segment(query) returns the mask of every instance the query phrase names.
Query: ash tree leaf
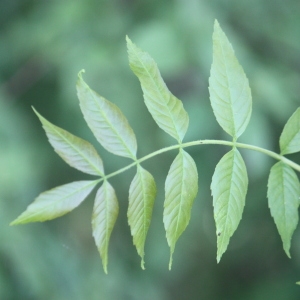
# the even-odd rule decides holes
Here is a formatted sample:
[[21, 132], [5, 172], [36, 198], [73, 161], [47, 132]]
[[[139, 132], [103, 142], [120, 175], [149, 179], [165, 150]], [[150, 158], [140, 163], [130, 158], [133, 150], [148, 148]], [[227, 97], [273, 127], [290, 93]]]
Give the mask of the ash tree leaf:
[[186, 228], [189, 222], [193, 203], [198, 191], [198, 176], [196, 164], [190, 155], [182, 149], [181, 149], [172, 164], [168, 173], [165, 184], [165, 197], [163, 219], [167, 239], [170, 249], [170, 258], [169, 269], [171, 268], [172, 262], [172, 257], [177, 240]]
[[36, 198], [34, 202], [27, 207], [26, 211], [22, 213], [19, 217], [10, 224], [11, 225], [23, 224], [33, 222], [41, 222], [59, 217], [71, 211], [79, 205], [91, 192], [98, 182], [98, 180], [94, 181], [78, 181], [63, 185], [52, 189], [42, 193]]
[[215, 20], [213, 38], [213, 61], [209, 81], [210, 100], [216, 118], [221, 127], [236, 140], [244, 131], [246, 128], [250, 119], [252, 108], [252, 103], [251, 92], [247, 78], [242, 67], [235, 56], [232, 46], [216, 20]]
[[88, 125], [98, 141], [105, 149], [116, 155], [132, 158], [135, 161], [137, 149], [137, 144], [135, 135], [126, 118], [118, 107], [114, 104], [99, 95], [88, 86], [84, 81], [82, 77], [82, 70], [78, 75], [77, 88], [77, 92], [80, 103], [81, 110]]
[[130, 186], [129, 193], [129, 204], [127, 216], [133, 238], [133, 242], [137, 249], [138, 254], [141, 256], [141, 266], [144, 270], [144, 247], [147, 234], [151, 221], [154, 202], [156, 195], [156, 185], [153, 176], [139, 165], [137, 167], [137, 172]]
[[219, 262], [229, 243], [231, 237], [237, 228], [242, 216], [248, 184], [248, 179], [246, 167], [242, 157], [237, 149], [234, 148], [223, 156], [217, 165], [212, 178], [211, 189], [213, 197], [214, 217], [216, 225], [217, 239], [217, 261]]
[[273, 217], [283, 243], [283, 247], [288, 257], [290, 257], [291, 238], [298, 224], [298, 212], [300, 193], [300, 186], [298, 178], [296, 174], [292, 168], [282, 162], [277, 162], [271, 169], [268, 181], [268, 202], [272, 217]]
[[294, 153], [300, 151], [300, 106], [293, 114], [287, 122], [280, 137], [280, 147], [281, 153], [282, 155], [287, 154]]
[[93, 175], [98, 175], [103, 176], [104, 172], [103, 163], [97, 152], [93, 146], [88, 142], [76, 136], [61, 128], [54, 125], [48, 121], [43, 117], [33, 108], [34, 111], [40, 120], [46, 133], [46, 134], [51, 145], [61, 158], [71, 166], [83, 172]]
[[171, 93], [164, 82], [162, 78], [156, 63], [150, 55], [140, 49], [126, 36], [127, 41], [128, 53], [130, 67], [139, 80], [143, 91], [145, 103], [149, 111], [159, 127], [180, 142], [181, 142], [187, 130], [189, 121], [188, 115], [183, 106], [182, 102]]
[[93, 236], [101, 257], [103, 266], [105, 273], [107, 273], [108, 255], [108, 249], [110, 237], [116, 221], [119, 211], [119, 207], [116, 195], [114, 189], [109, 182], [105, 180], [102, 185], [97, 192], [93, 211], [92, 220]]

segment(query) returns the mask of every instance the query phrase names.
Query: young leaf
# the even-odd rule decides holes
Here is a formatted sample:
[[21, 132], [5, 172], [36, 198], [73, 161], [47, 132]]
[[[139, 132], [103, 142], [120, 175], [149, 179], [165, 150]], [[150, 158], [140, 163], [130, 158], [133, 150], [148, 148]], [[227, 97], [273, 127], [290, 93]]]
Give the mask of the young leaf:
[[127, 216], [133, 238], [133, 242], [137, 249], [138, 254], [141, 256], [141, 266], [144, 270], [144, 246], [146, 238], [147, 233], [150, 225], [152, 214], [154, 202], [156, 195], [156, 185], [153, 176], [139, 165], [137, 167], [137, 172], [130, 186], [129, 193], [129, 204]]
[[108, 181], [104, 181], [102, 186], [99, 189], [96, 195], [93, 212], [92, 220], [93, 236], [101, 257], [103, 266], [105, 273], [107, 273], [108, 253], [109, 240], [118, 215], [119, 209], [117, 198], [113, 187], [109, 183]]
[[300, 151], [300, 106], [293, 114], [287, 122], [280, 137], [280, 147], [281, 153], [282, 155], [287, 154], [294, 153]]
[[166, 232], [167, 241], [170, 247], [170, 258], [169, 269], [171, 268], [172, 262], [172, 257], [175, 247], [176, 242], [187, 226], [189, 222], [192, 206], [193, 203], [198, 191], [198, 176], [196, 164], [190, 155], [182, 149], [181, 149], [172, 164], [166, 179], [165, 188], [165, 198], [163, 220]]
[[251, 92], [247, 78], [234, 53], [232, 46], [216, 20], [215, 20], [213, 38], [213, 60], [209, 82], [210, 101], [215, 115], [218, 122], [225, 131], [235, 139], [237, 139], [244, 131], [249, 121], [251, 115], [252, 105]]
[[177, 140], [181, 142], [187, 130], [189, 121], [188, 114], [184, 109], [181, 101], [174, 96], [168, 89], [162, 78], [158, 68], [155, 62], [149, 54], [141, 50], [126, 36], [128, 49], [129, 63], [131, 68], [140, 81], [144, 96], [145, 103], [149, 111], [159, 127]]
[[88, 142], [54, 125], [48, 121], [43, 117], [33, 108], [34, 111], [40, 120], [42, 124], [50, 143], [59, 156], [71, 166], [83, 172], [93, 175], [98, 175], [103, 176], [104, 172], [103, 164], [101, 159], [93, 146]]
[[290, 257], [290, 248], [292, 235], [298, 224], [298, 212], [300, 192], [300, 184], [297, 176], [292, 168], [282, 162], [277, 162], [271, 169], [268, 181], [268, 202], [272, 217], [273, 217], [283, 243], [283, 247], [288, 257]]
[[22, 213], [19, 217], [10, 224], [11, 225], [23, 224], [31, 222], [41, 222], [59, 217], [71, 211], [79, 205], [89, 194], [99, 181], [97, 180], [95, 181], [80, 181], [74, 182], [57, 187], [45, 192], [44, 192], [37, 197], [34, 202], [27, 207], [26, 211]]
[[222, 157], [216, 167], [212, 180], [211, 189], [213, 197], [214, 215], [216, 225], [217, 239], [217, 261], [219, 262], [229, 243], [230, 238], [237, 228], [242, 216], [248, 184], [247, 170], [242, 157], [237, 149], [234, 148]]
[[78, 75], [77, 88], [77, 92], [82, 112], [87, 123], [97, 139], [105, 149], [116, 155], [127, 157], [134, 159], [136, 158], [137, 145], [135, 135], [126, 118], [117, 106], [99, 95], [88, 86], [84, 81], [82, 77], [82, 70]]

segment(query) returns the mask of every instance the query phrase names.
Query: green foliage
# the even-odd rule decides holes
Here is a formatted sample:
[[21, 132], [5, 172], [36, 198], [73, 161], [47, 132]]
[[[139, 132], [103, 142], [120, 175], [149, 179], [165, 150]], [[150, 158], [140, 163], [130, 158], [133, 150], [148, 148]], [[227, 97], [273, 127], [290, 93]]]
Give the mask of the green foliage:
[[105, 272], [107, 271], [109, 241], [119, 210], [115, 191], [108, 179], [133, 167], [137, 166], [137, 172], [129, 188], [129, 196], [128, 219], [134, 244], [141, 259], [141, 265], [144, 269], [144, 248], [147, 232], [150, 225], [156, 192], [156, 185], [153, 176], [141, 166], [142, 162], [166, 151], [178, 148], [179, 152], [171, 165], [165, 184], [165, 198], [163, 218], [168, 243], [170, 247], [170, 269], [172, 262], [172, 257], [177, 240], [186, 228], [189, 222], [193, 203], [198, 191], [198, 176], [196, 164], [193, 159], [183, 148], [204, 144], [219, 144], [231, 147], [230, 151], [224, 155], [216, 167], [211, 184], [217, 240], [217, 262], [226, 250], [230, 239], [237, 228], [242, 216], [248, 184], [247, 170], [242, 157], [237, 148], [240, 147], [258, 151], [279, 160], [271, 169], [268, 185], [268, 194], [270, 210], [282, 239], [285, 252], [289, 257], [290, 240], [298, 222], [298, 211], [300, 191], [298, 178], [293, 169], [300, 171], [300, 166], [282, 155], [300, 151], [300, 109], [296, 111], [287, 123], [280, 138], [281, 155], [256, 146], [238, 143], [237, 139], [247, 127], [251, 113], [251, 94], [247, 78], [234, 53], [232, 46], [216, 20], [213, 37], [213, 61], [209, 83], [210, 99], [213, 111], [219, 124], [233, 139], [232, 141], [214, 140], [201, 140], [182, 143], [188, 127], [189, 119], [181, 101], [169, 91], [161, 76], [156, 64], [149, 54], [139, 49], [127, 38], [128, 52], [130, 67], [140, 81], [146, 106], [159, 127], [177, 140], [178, 144], [161, 149], [141, 158], [137, 159], [137, 144], [135, 135], [126, 118], [117, 106], [96, 93], [85, 83], [80, 72], [78, 76], [77, 89], [81, 110], [88, 125], [100, 144], [111, 153], [132, 159], [131, 164], [110, 174], [105, 174], [101, 158], [91, 144], [50, 123], [36, 112], [55, 151], [70, 165], [86, 173], [101, 177], [94, 181], [82, 181], [70, 183], [43, 193], [11, 224], [18, 224], [49, 220], [67, 213], [79, 205], [98, 183], [103, 183], [96, 195], [92, 220], [93, 235], [100, 254]]
[[117, 198], [113, 187], [105, 180], [102, 185], [99, 189], [96, 195], [93, 212], [92, 220], [93, 234], [94, 238], [102, 259], [103, 266], [105, 273], [107, 273], [108, 253], [108, 248], [110, 236], [116, 221], [118, 214], [119, 208]]
[[133, 236], [133, 242], [137, 249], [138, 254], [142, 257], [141, 265], [142, 269], [144, 269], [144, 247], [148, 230], [150, 226], [155, 197], [156, 197], [156, 186], [155, 181], [152, 175], [147, 171], [139, 165], [137, 167], [137, 172], [130, 186], [129, 191], [129, 199], [128, 212], [127, 214], [132, 236]]
[[229, 240], [237, 228], [242, 216], [248, 184], [248, 180], [246, 167], [242, 157], [237, 149], [234, 148], [226, 154], [225, 154], [217, 165], [212, 179], [211, 190], [212, 190], [214, 211], [214, 216], [216, 224], [218, 252], [217, 255], [217, 261], [220, 261], [222, 255], [226, 250], [229, 243]]
[[213, 38], [213, 61], [211, 69], [211, 75], [209, 79], [209, 87], [211, 104], [218, 122], [223, 129], [235, 139], [237, 139], [244, 131], [250, 119], [252, 103], [251, 93], [247, 77], [234, 54], [234, 51], [226, 36], [216, 20], [215, 24]]
[[286, 124], [280, 137], [280, 145], [281, 153], [282, 155], [287, 154], [295, 153], [300, 151], [300, 108], [298, 108], [290, 118]]
[[27, 210], [20, 215], [16, 220], [11, 223], [11, 225], [19, 224], [23, 224], [31, 222], [40, 222], [53, 219], [61, 216], [71, 211], [79, 205], [90, 193], [99, 181], [78, 181], [54, 188], [39, 195], [33, 203], [28, 206]]
[[159, 127], [176, 139], [179, 142], [181, 142], [187, 130], [189, 121], [188, 114], [184, 109], [181, 101], [174, 96], [168, 89], [161, 76], [157, 66], [153, 59], [152, 59], [148, 53], [142, 51], [134, 45], [127, 36], [127, 42], [129, 62], [131, 68], [140, 81], [144, 96], [145, 103], [149, 111]]
[[165, 184], [165, 198], [163, 219], [165, 227], [167, 240], [170, 247], [171, 253], [169, 268], [171, 268], [172, 262], [172, 255], [174, 251], [176, 242], [187, 226], [190, 220], [190, 216], [193, 202], [198, 192], [198, 177], [196, 164], [190, 155], [181, 148], [180, 151], [171, 165]]
[[268, 197], [271, 214], [275, 222], [283, 243], [283, 247], [289, 258], [290, 256], [290, 248], [292, 235], [298, 224], [298, 213], [300, 189], [300, 186], [298, 178], [296, 174], [291, 167], [281, 162], [277, 162], [271, 169], [268, 182]]

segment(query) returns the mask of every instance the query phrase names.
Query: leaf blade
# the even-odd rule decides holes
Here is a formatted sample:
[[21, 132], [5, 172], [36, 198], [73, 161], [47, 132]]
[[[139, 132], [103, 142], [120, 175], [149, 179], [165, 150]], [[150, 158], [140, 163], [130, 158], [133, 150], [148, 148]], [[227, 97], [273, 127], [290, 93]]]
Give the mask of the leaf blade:
[[232, 46], [216, 20], [215, 20], [213, 38], [213, 60], [209, 82], [210, 101], [216, 118], [223, 130], [236, 139], [243, 133], [247, 126], [250, 119], [252, 108], [251, 90], [250, 89], [248, 80], [242, 67], [235, 56]]
[[57, 154], [66, 162], [71, 166], [85, 173], [93, 175], [98, 175], [103, 176], [104, 174], [103, 162], [95, 149], [90, 143], [53, 124], [40, 115], [33, 107], [34, 112], [38, 117], [42, 124], [47, 136], [50, 143], [54, 149]]
[[230, 238], [237, 228], [242, 216], [248, 184], [248, 180], [247, 171], [243, 159], [238, 150], [234, 148], [223, 156], [217, 165], [212, 179], [211, 188], [213, 197], [214, 217], [216, 225], [217, 241], [217, 261], [219, 262], [229, 243]]
[[285, 125], [279, 140], [281, 155], [294, 153], [300, 151], [300, 106], [293, 114], [290, 118]]
[[137, 149], [137, 144], [135, 135], [126, 118], [117, 106], [99, 95], [94, 91], [85, 83], [82, 77], [82, 71], [78, 73], [77, 89], [77, 93], [80, 103], [81, 110], [88, 125], [98, 141], [106, 150], [116, 155], [132, 158], [135, 161]]
[[105, 180], [102, 186], [98, 189], [95, 200], [92, 218], [92, 222], [93, 234], [94, 239], [102, 260], [103, 268], [107, 275], [108, 253], [108, 249], [110, 237], [116, 221], [119, 211], [119, 207], [116, 195], [113, 187]]
[[144, 94], [145, 103], [152, 116], [159, 127], [177, 140], [181, 142], [188, 128], [189, 118], [187, 113], [184, 109], [181, 101], [172, 94], [167, 87], [162, 78], [156, 63], [150, 55], [140, 49], [126, 36], [127, 43], [129, 62], [130, 67], [139, 80]]
[[284, 250], [290, 259], [290, 252], [291, 240], [293, 233], [297, 226], [298, 222], [298, 212], [300, 192], [300, 186], [298, 178], [296, 174], [292, 168], [282, 162], [277, 162], [271, 169], [268, 181], [268, 203], [272, 217], [273, 217], [277, 228], [282, 240]]
[[96, 185], [98, 182], [98, 180], [94, 181], [78, 181], [63, 185], [52, 189], [42, 193], [36, 198], [34, 202], [30, 204], [27, 208], [18, 218], [13, 221], [10, 225], [25, 224], [31, 222], [41, 222], [59, 217], [69, 212], [78, 206], [88, 195]]
[[150, 226], [154, 202], [156, 195], [156, 185], [153, 176], [139, 165], [137, 167], [137, 172], [130, 186], [129, 193], [129, 203], [128, 210], [127, 214], [132, 236], [133, 236], [133, 242], [137, 249], [137, 251], [141, 258], [141, 266], [144, 270], [144, 246], [148, 230]]
[[181, 150], [171, 165], [165, 184], [165, 197], [163, 219], [164, 225], [165, 227], [167, 240], [170, 248], [170, 258], [169, 269], [171, 268], [172, 262], [172, 257], [177, 240], [186, 228], [190, 220], [191, 208], [198, 191], [198, 174], [196, 164], [190, 155], [182, 149]]

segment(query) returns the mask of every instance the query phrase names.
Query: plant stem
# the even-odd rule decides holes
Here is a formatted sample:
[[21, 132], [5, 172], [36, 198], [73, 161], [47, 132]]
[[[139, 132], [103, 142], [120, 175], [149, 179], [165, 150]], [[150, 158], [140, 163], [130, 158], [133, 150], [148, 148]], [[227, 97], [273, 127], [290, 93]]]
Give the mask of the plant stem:
[[233, 147], [244, 148], [255, 151], [260, 152], [284, 163], [288, 165], [300, 173], [300, 165], [299, 165], [283, 156], [272, 151], [259, 147], [247, 144], [235, 142], [220, 140], [196, 140], [198, 141], [189, 142], [166, 147], [151, 153], [139, 159], [123, 168], [120, 169], [104, 177], [107, 179], [114, 176], [124, 172], [132, 167], [145, 161], [153, 157], [168, 151], [176, 149], [189, 147], [198, 145], [213, 144], [223, 145]]

